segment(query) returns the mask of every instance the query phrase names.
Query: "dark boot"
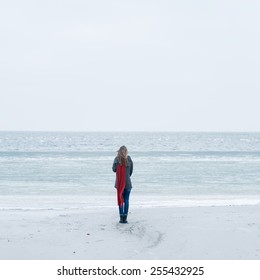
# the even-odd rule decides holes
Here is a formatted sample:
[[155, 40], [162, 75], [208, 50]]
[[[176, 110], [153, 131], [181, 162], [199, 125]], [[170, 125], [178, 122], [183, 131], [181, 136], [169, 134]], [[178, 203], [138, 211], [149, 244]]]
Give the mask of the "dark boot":
[[124, 223], [124, 215], [120, 215], [120, 219], [119, 223]]
[[128, 223], [127, 219], [127, 215], [123, 215], [123, 223]]

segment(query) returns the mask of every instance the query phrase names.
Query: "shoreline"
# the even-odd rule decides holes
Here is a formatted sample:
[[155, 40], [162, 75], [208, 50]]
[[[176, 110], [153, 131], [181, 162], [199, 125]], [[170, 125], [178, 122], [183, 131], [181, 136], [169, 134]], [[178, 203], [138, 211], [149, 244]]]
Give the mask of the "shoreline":
[[[112, 195], [105, 195], [101, 196], [93, 195], [4, 195], [0, 196], [0, 211], [38, 211], [51, 210], [55, 211], [68, 210], [81, 210], [88, 211], [105, 208], [110, 208], [112, 209], [117, 208], [116, 194]], [[170, 196], [160, 195], [140, 195], [133, 193], [130, 198], [130, 209], [149, 208], [161, 208], [170, 207], [174, 208], [185, 207], [235, 206], [260, 205], [260, 196], [256, 195], [245, 196], [239, 195], [199, 195], [195, 196], [189, 195]]]

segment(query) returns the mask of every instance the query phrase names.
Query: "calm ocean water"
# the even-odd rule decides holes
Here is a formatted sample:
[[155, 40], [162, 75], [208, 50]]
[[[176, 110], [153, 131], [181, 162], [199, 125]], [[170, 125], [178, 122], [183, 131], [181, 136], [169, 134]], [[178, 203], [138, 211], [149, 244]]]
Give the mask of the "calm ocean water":
[[164, 196], [245, 196], [260, 196], [260, 133], [142, 133], [114, 133], [36, 132], [0, 132], [0, 193], [2, 200], [6, 197], [32, 196], [37, 197], [70, 196], [75, 195], [82, 196], [113, 195], [115, 175], [111, 168], [117, 149], [122, 145], [126, 145], [134, 162], [134, 172], [132, 178], [135, 195]]

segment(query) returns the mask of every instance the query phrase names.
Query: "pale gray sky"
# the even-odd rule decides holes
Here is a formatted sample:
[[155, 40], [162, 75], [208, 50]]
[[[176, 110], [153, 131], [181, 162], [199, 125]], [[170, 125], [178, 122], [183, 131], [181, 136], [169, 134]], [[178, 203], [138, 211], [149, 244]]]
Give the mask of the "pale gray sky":
[[200, 0], [196, 1], [152, 0], [91, 0], [57, 0], [33, 1], [7, 0], [0, 3], [0, 31], [1, 35], [0, 54], [0, 130], [132, 131], [260, 131], [260, 16], [260, 5], [258, 1]]

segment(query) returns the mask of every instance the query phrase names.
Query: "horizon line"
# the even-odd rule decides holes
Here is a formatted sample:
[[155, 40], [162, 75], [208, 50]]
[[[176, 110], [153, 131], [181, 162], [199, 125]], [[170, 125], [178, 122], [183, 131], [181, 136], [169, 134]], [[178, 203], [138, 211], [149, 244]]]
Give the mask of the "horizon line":
[[260, 131], [250, 130], [0, 130], [0, 133], [13, 132], [21, 133], [22, 132], [30, 132], [41, 133], [39, 132], [46, 133], [52, 133], [50, 132], [57, 133], [260, 133]]

